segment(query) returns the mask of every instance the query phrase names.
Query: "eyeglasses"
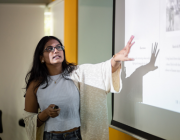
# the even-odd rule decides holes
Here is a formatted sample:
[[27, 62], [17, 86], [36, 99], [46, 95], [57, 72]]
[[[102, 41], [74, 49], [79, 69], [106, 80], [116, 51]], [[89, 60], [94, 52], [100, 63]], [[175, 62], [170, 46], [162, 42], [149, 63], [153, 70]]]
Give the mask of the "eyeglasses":
[[49, 46], [48, 47], [44, 49], [44, 53], [45, 51], [50, 52], [54, 52], [55, 48], [59, 51], [63, 51], [64, 50], [64, 46], [61, 46], [59, 45], [55, 47]]

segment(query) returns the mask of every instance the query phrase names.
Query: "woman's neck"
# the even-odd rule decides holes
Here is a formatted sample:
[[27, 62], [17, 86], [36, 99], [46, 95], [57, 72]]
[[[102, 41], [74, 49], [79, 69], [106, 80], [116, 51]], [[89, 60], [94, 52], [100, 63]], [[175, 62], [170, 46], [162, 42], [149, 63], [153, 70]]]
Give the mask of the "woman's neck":
[[61, 64], [53, 65], [46, 65], [48, 69], [49, 73], [51, 76], [56, 75], [57, 75], [63, 72], [62, 66], [62, 62]]

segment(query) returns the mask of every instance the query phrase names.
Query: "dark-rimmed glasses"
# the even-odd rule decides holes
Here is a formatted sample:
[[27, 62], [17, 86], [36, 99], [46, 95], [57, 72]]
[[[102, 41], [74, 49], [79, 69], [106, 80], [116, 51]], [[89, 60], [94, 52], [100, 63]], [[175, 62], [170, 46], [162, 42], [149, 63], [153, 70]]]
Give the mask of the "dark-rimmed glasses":
[[55, 48], [59, 51], [63, 51], [64, 50], [64, 46], [61, 46], [59, 45], [55, 47], [49, 46], [48, 47], [44, 49], [44, 53], [45, 51], [48, 52], [54, 52]]

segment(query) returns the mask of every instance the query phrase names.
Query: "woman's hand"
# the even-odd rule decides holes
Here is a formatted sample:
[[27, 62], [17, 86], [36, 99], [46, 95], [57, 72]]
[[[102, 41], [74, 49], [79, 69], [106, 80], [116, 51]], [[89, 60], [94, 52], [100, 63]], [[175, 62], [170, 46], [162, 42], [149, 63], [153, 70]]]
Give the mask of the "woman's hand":
[[52, 104], [50, 105], [49, 106], [49, 107], [44, 110], [40, 113], [38, 114], [37, 119], [37, 127], [39, 127], [45, 122], [50, 118], [48, 117], [54, 118], [58, 116], [60, 112], [60, 109], [56, 109], [52, 108], [56, 105]]
[[56, 109], [52, 108], [56, 105], [52, 104], [50, 105], [49, 106], [46, 110], [45, 108], [45, 111], [46, 113], [49, 117], [54, 118], [58, 116], [60, 112], [60, 109]]
[[132, 46], [134, 43], [134, 41], [132, 44], [132, 42], [134, 38], [134, 36], [131, 36], [131, 37], [128, 42], [126, 46], [119, 52], [113, 56], [113, 59], [111, 59], [112, 73], [116, 71], [119, 67], [121, 63], [119, 62], [124, 61], [131, 61], [135, 59], [131, 58], [128, 58], [128, 55]]
[[132, 42], [134, 38], [134, 36], [132, 35], [127, 44], [123, 49], [114, 56], [114, 60], [115, 62], [126, 61], [131, 61], [135, 59], [132, 58], [128, 58], [128, 55], [132, 46], [135, 42]]

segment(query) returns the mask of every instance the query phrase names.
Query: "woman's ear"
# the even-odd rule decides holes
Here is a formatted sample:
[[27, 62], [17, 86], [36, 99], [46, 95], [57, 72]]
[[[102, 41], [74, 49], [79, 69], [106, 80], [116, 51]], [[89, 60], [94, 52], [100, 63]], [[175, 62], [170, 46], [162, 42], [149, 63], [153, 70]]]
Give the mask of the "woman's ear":
[[40, 60], [42, 64], [43, 63], [45, 62], [43, 56], [40, 56]]

